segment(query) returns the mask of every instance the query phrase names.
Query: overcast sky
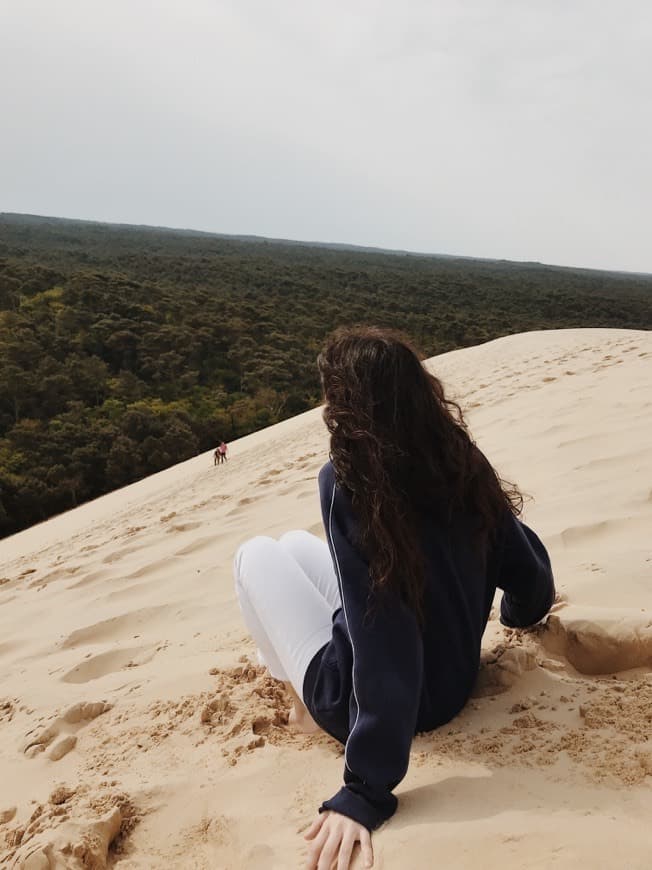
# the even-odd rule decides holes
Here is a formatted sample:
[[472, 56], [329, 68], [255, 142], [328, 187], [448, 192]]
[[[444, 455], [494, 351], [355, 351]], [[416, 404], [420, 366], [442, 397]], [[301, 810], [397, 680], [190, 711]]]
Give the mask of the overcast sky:
[[0, 0], [0, 210], [309, 240], [334, 241], [412, 250], [652, 272], [652, 4], [647, 0], [374, 0], [231, 0]]

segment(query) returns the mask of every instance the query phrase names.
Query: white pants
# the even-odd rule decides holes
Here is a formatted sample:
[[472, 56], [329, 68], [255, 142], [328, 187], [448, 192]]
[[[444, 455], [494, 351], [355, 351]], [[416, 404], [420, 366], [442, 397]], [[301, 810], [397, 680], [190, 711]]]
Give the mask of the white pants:
[[234, 562], [235, 586], [244, 621], [258, 648], [260, 658], [276, 679], [290, 682], [299, 696], [303, 700], [303, 684], [306, 671], [315, 654], [330, 640], [332, 631], [332, 613], [341, 606], [338, 585], [329, 549], [323, 541], [305, 530], [287, 532], [278, 541], [270, 537], [257, 536], [244, 543], [237, 551]]

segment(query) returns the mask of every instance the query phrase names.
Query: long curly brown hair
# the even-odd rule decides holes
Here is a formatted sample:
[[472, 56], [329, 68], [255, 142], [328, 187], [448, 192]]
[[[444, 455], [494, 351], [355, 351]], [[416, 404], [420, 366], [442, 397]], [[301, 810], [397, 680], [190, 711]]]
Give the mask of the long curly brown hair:
[[515, 486], [502, 481], [471, 438], [459, 404], [446, 398], [442, 383], [425, 369], [415, 348], [398, 332], [372, 327], [338, 329], [328, 341], [317, 359], [325, 399], [324, 420], [330, 434], [330, 454], [338, 483], [350, 493], [359, 528], [359, 545], [369, 564], [374, 600], [380, 600], [383, 590], [396, 590], [423, 624], [425, 567], [420, 536], [420, 517], [424, 512], [436, 516], [441, 522], [450, 523], [457, 510], [468, 512], [477, 519], [474, 545], [484, 558], [506, 510], [519, 516], [524, 500]]

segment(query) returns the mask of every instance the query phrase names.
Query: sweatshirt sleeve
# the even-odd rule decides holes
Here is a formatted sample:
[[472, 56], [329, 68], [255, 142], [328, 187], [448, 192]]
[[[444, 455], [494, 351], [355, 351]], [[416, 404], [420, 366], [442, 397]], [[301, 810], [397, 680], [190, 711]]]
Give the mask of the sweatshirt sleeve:
[[353, 542], [354, 521], [349, 497], [336, 483], [332, 466], [326, 466], [320, 477], [323, 518], [338, 580], [346, 624], [352, 648], [352, 693], [349, 706], [349, 734], [345, 748], [344, 785], [333, 797], [322, 804], [319, 811], [332, 810], [352, 818], [370, 830], [375, 829], [396, 812], [397, 800], [392, 791], [405, 775], [420, 702], [423, 667], [423, 650], [421, 637], [414, 614], [399, 600], [386, 601], [369, 611], [370, 581], [368, 565]]
[[510, 513], [506, 521], [495, 582], [504, 592], [501, 602], [501, 623], [509, 627], [524, 627], [532, 625], [544, 617], [551, 607], [555, 597], [555, 588], [550, 560], [546, 548], [534, 532]]

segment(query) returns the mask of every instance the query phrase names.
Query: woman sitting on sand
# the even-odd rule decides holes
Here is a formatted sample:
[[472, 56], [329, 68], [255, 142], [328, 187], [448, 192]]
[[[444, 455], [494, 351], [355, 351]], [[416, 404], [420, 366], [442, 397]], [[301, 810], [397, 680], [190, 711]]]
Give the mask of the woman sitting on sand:
[[499, 614], [504, 626], [524, 627], [539, 621], [551, 607], [555, 593], [548, 553], [536, 534], [518, 520], [523, 500], [516, 489], [503, 483], [469, 435], [459, 406], [445, 397], [440, 381], [426, 371], [414, 350], [401, 337], [377, 328], [338, 331], [319, 357], [331, 458], [318, 475], [321, 505], [328, 546], [305, 531], [290, 532], [278, 540], [256, 537], [241, 546], [235, 558], [236, 589], [245, 621], [273, 677], [286, 682], [295, 702], [291, 720], [305, 730], [316, 724], [345, 745], [344, 785], [322, 805], [305, 838], [311, 841], [308, 868], [347, 870], [357, 841], [366, 867], [373, 863], [370, 833], [395, 812], [398, 800], [392, 792], [406, 774], [412, 737], [448, 722], [466, 705], [478, 672], [481, 641], [497, 586], [504, 590]]

